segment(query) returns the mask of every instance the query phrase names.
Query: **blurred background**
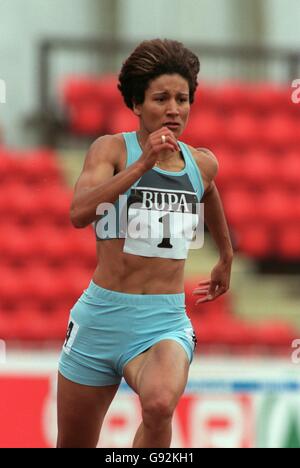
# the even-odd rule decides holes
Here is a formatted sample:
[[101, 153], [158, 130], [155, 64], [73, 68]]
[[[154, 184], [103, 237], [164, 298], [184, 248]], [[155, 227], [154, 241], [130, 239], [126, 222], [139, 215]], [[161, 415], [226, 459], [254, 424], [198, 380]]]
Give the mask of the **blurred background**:
[[[181, 40], [199, 56], [201, 64], [197, 94], [188, 126], [181, 140], [197, 147], [206, 147], [215, 152], [220, 164], [217, 185], [222, 197], [235, 251], [231, 290], [213, 303], [196, 307], [192, 291], [200, 280], [207, 277], [218, 259], [217, 251], [207, 231], [203, 250], [191, 250], [186, 269], [186, 304], [198, 337], [198, 345], [187, 389], [174, 418], [173, 447], [300, 447], [300, 315], [300, 93], [295, 80], [300, 79], [300, 3], [295, 0], [109, 0], [0, 0], [0, 360], [0, 447], [53, 447], [56, 436], [55, 394], [57, 361], [64, 338], [70, 309], [90, 280], [95, 264], [95, 244], [92, 229], [76, 230], [70, 224], [68, 212], [74, 184], [81, 170], [86, 152], [92, 141], [102, 134], [135, 130], [139, 127], [136, 118], [124, 105], [117, 87], [117, 74], [124, 60], [141, 40], [157, 37]], [[104, 447], [130, 447], [140, 416], [137, 397], [123, 384], [109, 412], [100, 441]]]

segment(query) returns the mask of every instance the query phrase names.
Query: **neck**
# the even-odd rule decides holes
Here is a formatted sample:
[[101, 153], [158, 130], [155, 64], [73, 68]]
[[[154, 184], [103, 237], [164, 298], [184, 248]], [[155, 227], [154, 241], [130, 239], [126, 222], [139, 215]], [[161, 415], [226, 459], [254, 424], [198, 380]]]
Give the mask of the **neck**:
[[142, 149], [142, 151], [150, 134], [146, 131], [141, 129], [138, 131], [136, 131], [137, 138], [140, 145]]

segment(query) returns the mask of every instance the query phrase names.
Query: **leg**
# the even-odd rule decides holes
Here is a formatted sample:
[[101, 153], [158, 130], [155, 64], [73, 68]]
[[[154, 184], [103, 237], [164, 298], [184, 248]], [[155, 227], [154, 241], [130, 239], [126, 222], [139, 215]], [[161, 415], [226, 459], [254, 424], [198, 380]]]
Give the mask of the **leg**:
[[124, 376], [127, 382], [136, 392], [139, 396], [142, 408], [142, 416], [143, 420], [136, 434], [133, 444], [134, 448], [146, 447], [165, 448], [170, 447], [171, 441], [171, 425], [173, 414], [180, 398], [185, 388], [188, 376], [189, 364], [188, 358], [186, 352], [180, 344], [173, 340], [163, 340], [152, 347], [145, 353], [138, 356], [127, 364], [124, 370]]
[[58, 376], [58, 396], [57, 400], [58, 410], [58, 435], [57, 448], [92, 448], [96, 447], [99, 439], [100, 430], [106, 413], [118, 389], [118, 385], [96, 387], [81, 385], [75, 383], [68, 380], [59, 373]]

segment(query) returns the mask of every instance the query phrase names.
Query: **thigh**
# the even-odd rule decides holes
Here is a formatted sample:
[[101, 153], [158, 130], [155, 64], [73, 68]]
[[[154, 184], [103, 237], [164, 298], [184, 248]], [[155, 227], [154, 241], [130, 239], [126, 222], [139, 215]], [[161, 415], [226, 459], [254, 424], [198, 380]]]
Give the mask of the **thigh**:
[[58, 410], [58, 440], [57, 444], [59, 448], [91, 448], [96, 447], [104, 417], [117, 391], [119, 385], [113, 385], [101, 387], [95, 387], [77, 384], [65, 378], [59, 372], [58, 377], [57, 410]]
[[124, 371], [124, 377], [126, 381], [141, 398], [146, 398], [164, 393], [176, 403], [184, 391], [187, 381], [189, 369], [189, 360], [186, 352], [180, 344], [174, 340], [165, 339], [159, 342], [153, 346], [146, 352], [136, 357], [125, 366]]

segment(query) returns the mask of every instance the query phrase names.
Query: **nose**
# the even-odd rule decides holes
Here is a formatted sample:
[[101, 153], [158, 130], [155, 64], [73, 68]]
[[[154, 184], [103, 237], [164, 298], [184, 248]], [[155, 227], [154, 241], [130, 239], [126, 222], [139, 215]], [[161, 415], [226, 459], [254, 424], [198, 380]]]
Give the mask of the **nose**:
[[177, 101], [175, 99], [170, 101], [169, 100], [169, 104], [167, 110], [167, 115], [178, 115], [179, 113]]

